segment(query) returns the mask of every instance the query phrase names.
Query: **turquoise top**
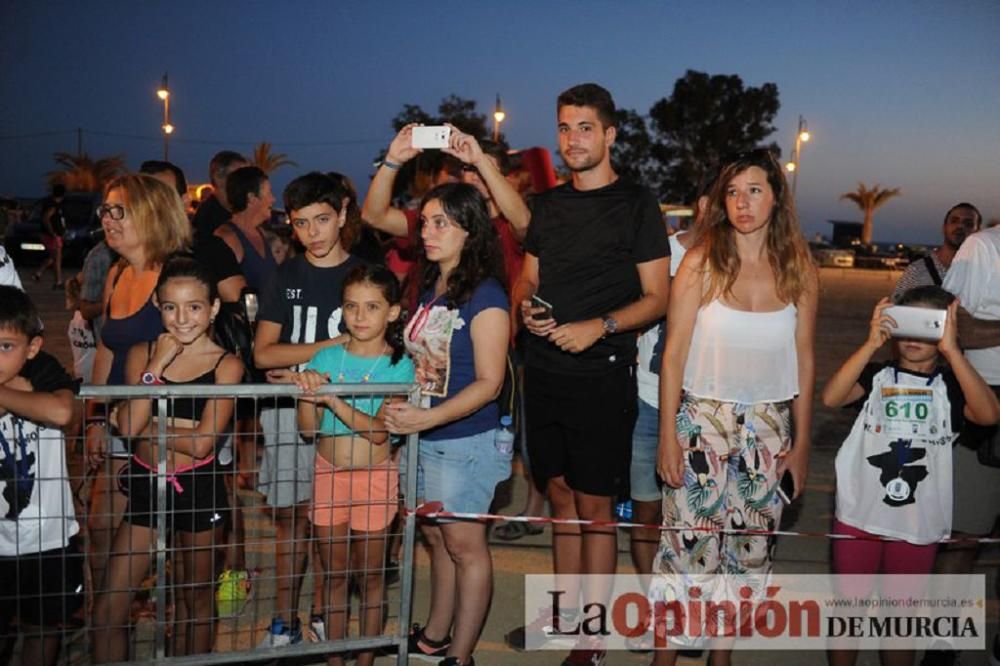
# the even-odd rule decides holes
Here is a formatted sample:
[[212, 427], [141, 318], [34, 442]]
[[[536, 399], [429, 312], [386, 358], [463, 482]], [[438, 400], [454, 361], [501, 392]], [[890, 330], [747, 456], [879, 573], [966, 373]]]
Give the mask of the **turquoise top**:
[[[329, 375], [332, 384], [362, 384], [411, 384], [414, 380], [414, 366], [409, 357], [404, 355], [396, 364], [392, 364], [390, 355], [371, 357], [356, 356], [347, 352], [343, 344], [321, 349], [305, 367]], [[356, 433], [329, 409], [323, 409], [318, 432], [324, 436], [352, 435]], [[385, 396], [367, 395], [354, 398], [344, 398], [346, 402], [356, 409], [370, 416], [376, 415], [382, 404]]]

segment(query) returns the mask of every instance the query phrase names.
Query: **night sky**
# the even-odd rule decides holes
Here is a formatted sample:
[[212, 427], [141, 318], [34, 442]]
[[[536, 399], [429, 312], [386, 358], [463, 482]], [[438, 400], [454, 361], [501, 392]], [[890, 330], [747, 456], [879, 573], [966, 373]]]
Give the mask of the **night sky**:
[[777, 83], [782, 104], [773, 137], [790, 156], [798, 114], [806, 116], [814, 139], [804, 149], [798, 189], [803, 228], [810, 234], [829, 231], [828, 219], [861, 220], [856, 207], [837, 198], [861, 181], [902, 188], [904, 194], [876, 213], [876, 241], [937, 242], [942, 215], [952, 203], [966, 199], [978, 205], [987, 219], [1000, 215], [1000, 3], [991, 0], [936, 2], [681, 2], [609, 1], [403, 2], [19, 2], [0, 0], [0, 193], [39, 197], [54, 151], [76, 151], [77, 127], [83, 127], [84, 148], [93, 158], [122, 152], [133, 169], [146, 159], [162, 157], [161, 105], [154, 93], [164, 71], [169, 71], [175, 132], [169, 154], [193, 182], [206, 182], [209, 157], [224, 147], [249, 153], [256, 142], [267, 140], [300, 164], [273, 174], [277, 193], [295, 176], [313, 169], [346, 171], [365, 191], [373, 157], [392, 138], [390, 119], [408, 102], [433, 110], [441, 98], [452, 93], [475, 100], [487, 112], [500, 92], [508, 115], [503, 129], [513, 147], [555, 146], [555, 96], [576, 82], [595, 81], [612, 90], [618, 104], [645, 113], [687, 69], [741, 76], [746, 84]]

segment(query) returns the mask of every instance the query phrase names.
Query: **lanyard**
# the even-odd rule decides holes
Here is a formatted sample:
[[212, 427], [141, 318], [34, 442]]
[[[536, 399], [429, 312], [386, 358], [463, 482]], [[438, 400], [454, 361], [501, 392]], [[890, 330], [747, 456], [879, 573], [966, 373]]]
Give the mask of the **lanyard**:
[[419, 307], [414, 319], [408, 335], [410, 342], [416, 341], [420, 333], [426, 324], [430, 313], [431, 307], [445, 294], [439, 294], [427, 304]]

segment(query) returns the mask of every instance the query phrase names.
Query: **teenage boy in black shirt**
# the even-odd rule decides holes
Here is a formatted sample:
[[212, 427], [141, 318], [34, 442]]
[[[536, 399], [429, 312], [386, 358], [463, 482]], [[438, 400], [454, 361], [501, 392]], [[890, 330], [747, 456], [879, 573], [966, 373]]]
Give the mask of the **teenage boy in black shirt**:
[[[616, 136], [614, 103], [609, 92], [596, 84], [581, 84], [562, 93], [558, 99], [558, 133], [561, 156], [572, 173], [572, 181], [534, 198], [526, 240], [523, 270], [511, 301], [520, 307], [521, 318], [528, 332], [525, 382], [529, 456], [536, 481], [546, 488], [555, 518], [612, 520], [615, 499], [627, 490], [630, 466], [631, 438], [636, 416], [636, 330], [665, 315], [669, 288], [669, 244], [655, 196], [642, 187], [619, 180], [610, 163], [610, 148]], [[614, 574], [617, 560], [616, 530], [612, 528], [559, 525], [554, 528], [554, 567], [557, 574]], [[603, 663], [604, 651], [601, 645], [578, 644], [566, 663]], [[554, 619], [543, 614], [538, 623], [508, 634], [508, 642], [516, 648], [540, 637], [532, 634]], [[575, 593], [569, 588], [562, 605], [564, 626], [576, 626]], [[538, 319], [545, 309], [531, 306], [533, 294], [552, 304], [551, 318]], [[600, 601], [604, 591], [586, 588], [582, 602]]]
[[[358, 230], [349, 223], [348, 205], [355, 206], [345, 186], [316, 171], [293, 180], [284, 191], [283, 200], [294, 233], [306, 251], [282, 263], [261, 295], [253, 356], [258, 368], [267, 370], [268, 382], [288, 383], [292, 373], [338, 337], [342, 315], [341, 306], [342, 282], [349, 271], [362, 262], [348, 252]], [[277, 598], [271, 627], [260, 647], [278, 647], [300, 642], [302, 634], [297, 614], [299, 593], [308, 549], [308, 510], [312, 495], [314, 446], [299, 437], [294, 404], [285, 406], [279, 401], [279, 406], [261, 409], [260, 420], [266, 446], [259, 488], [275, 511], [277, 539]]]

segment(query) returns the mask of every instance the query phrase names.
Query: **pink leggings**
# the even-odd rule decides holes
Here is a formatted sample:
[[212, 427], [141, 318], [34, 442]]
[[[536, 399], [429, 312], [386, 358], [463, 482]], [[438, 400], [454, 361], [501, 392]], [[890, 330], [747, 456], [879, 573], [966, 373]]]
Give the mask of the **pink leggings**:
[[[832, 544], [832, 564], [834, 574], [926, 574], [931, 573], [939, 544], [918, 545], [897, 541], [836, 539]], [[843, 523], [834, 518], [832, 533], [873, 538], [877, 536]]]

